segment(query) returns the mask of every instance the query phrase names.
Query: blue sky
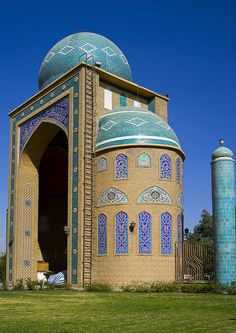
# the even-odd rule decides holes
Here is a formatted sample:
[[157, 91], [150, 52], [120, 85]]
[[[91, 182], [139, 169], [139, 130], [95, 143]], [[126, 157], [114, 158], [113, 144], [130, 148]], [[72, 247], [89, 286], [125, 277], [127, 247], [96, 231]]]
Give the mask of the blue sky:
[[104, 35], [120, 47], [128, 59], [132, 70], [133, 81], [161, 94], [169, 93], [169, 121], [179, 138], [186, 155], [184, 183], [185, 205], [185, 225], [191, 229], [199, 221], [201, 210], [205, 208], [211, 211], [211, 194], [210, 161], [211, 153], [218, 145], [218, 139], [223, 136], [226, 145], [236, 153], [235, 127], [236, 121], [236, 61], [236, 2], [229, 0], [190, 0], [122, 1], [115, 2], [107, 1], [51, 1], [18, 1], [2, 2], [0, 12], [1, 46], [0, 58], [1, 62], [0, 99], [1, 106], [0, 119], [1, 151], [0, 178], [0, 251], [5, 250], [5, 214], [7, 206], [9, 127], [8, 112], [38, 91], [38, 71], [43, 58], [52, 46], [61, 39], [70, 34], [82, 31], [89, 31]]

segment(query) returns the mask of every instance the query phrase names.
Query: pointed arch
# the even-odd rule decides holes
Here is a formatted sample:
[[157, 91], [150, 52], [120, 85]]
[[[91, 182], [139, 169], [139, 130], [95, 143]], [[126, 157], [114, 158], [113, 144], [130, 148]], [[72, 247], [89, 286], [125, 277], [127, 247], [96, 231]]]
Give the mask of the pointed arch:
[[170, 196], [166, 191], [161, 188], [157, 186], [154, 186], [147, 189], [140, 194], [137, 200], [138, 203], [142, 203], [161, 204], [171, 204], [172, 202], [172, 200]]

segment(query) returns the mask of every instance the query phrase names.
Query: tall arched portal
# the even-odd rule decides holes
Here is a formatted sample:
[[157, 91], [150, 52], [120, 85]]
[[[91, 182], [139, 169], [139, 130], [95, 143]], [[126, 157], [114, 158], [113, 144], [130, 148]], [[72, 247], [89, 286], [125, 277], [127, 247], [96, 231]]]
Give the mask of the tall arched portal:
[[56, 272], [67, 269], [67, 237], [64, 231], [64, 228], [67, 224], [67, 214], [68, 160], [68, 143], [67, 138], [64, 132], [60, 130], [48, 145], [41, 159], [39, 170], [39, 197], [38, 220], [38, 254], [37, 258], [38, 264], [38, 270], [43, 269], [41, 265], [40, 261], [44, 262], [50, 271]]

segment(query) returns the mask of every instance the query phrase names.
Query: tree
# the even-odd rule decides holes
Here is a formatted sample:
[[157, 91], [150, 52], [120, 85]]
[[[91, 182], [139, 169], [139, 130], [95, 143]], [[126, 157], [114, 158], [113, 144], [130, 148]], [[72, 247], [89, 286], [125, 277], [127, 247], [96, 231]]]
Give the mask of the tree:
[[3, 280], [5, 280], [6, 276], [6, 254], [0, 254], [0, 281]]
[[188, 241], [193, 242], [202, 243], [200, 244], [206, 245], [212, 248], [213, 248], [214, 242], [213, 220], [213, 218], [211, 214], [205, 209], [203, 209], [201, 215], [201, 219], [197, 225], [194, 228], [192, 233], [188, 233], [186, 237]]

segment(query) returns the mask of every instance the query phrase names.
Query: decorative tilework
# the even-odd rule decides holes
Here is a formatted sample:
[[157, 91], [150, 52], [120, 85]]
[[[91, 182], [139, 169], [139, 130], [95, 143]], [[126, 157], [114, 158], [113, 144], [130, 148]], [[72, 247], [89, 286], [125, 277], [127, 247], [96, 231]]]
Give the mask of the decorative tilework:
[[117, 125], [117, 123], [113, 121], [110, 120], [102, 126], [101, 129], [107, 132], [108, 131], [113, 127], [116, 125]]
[[103, 255], [107, 254], [107, 219], [106, 215], [102, 214], [101, 213], [98, 217], [98, 253], [99, 255]]
[[66, 97], [54, 104], [48, 108], [27, 121], [21, 125], [20, 130], [20, 151], [22, 152], [23, 149], [25, 145], [28, 141], [32, 134], [39, 124], [41, 122], [44, 120], [52, 120], [61, 125], [65, 128], [66, 132], [68, 128], [68, 117], [69, 99], [70, 98]]
[[181, 191], [178, 195], [177, 200], [177, 206], [183, 209], [184, 209], [184, 199], [183, 194]]
[[127, 99], [124, 93], [121, 93], [120, 96], [120, 107], [126, 107], [127, 103]]
[[135, 117], [131, 119], [126, 122], [129, 123], [137, 127], [141, 126], [146, 123], [147, 123], [147, 121], [143, 119], [138, 117]]
[[127, 179], [128, 177], [128, 158], [127, 156], [123, 154], [120, 154], [116, 156], [116, 179]]
[[171, 158], [166, 154], [165, 154], [160, 157], [160, 178], [163, 179], [171, 179]]
[[176, 160], [176, 181], [179, 182], [180, 182], [181, 177], [180, 174], [181, 173], [180, 166], [180, 160], [179, 156]]
[[102, 157], [102, 159], [101, 157], [98, 161], [97, 167], [97, 171], [99, 172], [107, 170], [107, 159]]
[[161, 215], [161, 254], [172, 254], [172, 216], [167, 212], [166, 212]]
[[118, 190], [111, 187], [112, 188], [109, 188], [101, 194], [99, 198], [97, 203], [97, 207], [100, 207], [110, 205], [114, 205], [126, 203], [128, 202], [128, 199], [126, 195], [122, 192]]
[[139, 233], [138, 238], [138, 253], [141, 254], [151, 254], [151, 229], [151, 215], [147, 212], [145, 211], [139, 214], [139, 224], [138, 228]]
[[127, 254], [128, 252], [128, 216], [125, 212], [121, 211], [116, 216], [116, 254]]
[[172, 200], [169, 194], [158, 186], [154, 186], [147, 189], [143, 192], [142, 192], [138, 198], [137, 202], [140, 203], [162, 204], [171, 204], [172, 202]]
[[182, 249], [182, 242], [181, 244], [182, 240], [182, 215], [180, 214], [178, 214], [177, 221], [177, 231], [178, 247], [178, 255], [181, 255]]
[[141, 153], [138, 157], [137, 159], [137, 163], [138, 167], [150, 167], [151, 165], [151, 159], [150, 155], [149, 155], [145, 153]]

